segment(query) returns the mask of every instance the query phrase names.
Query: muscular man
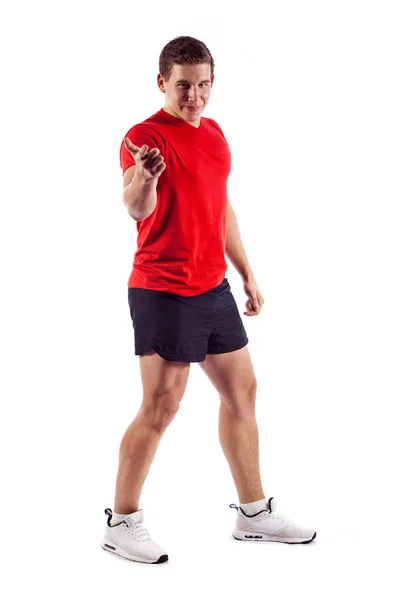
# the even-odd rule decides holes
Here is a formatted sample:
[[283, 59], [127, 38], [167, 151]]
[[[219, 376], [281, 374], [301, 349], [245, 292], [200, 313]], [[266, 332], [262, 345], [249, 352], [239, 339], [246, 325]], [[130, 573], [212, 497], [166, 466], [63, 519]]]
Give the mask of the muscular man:
[[149, 563], [160, 563], [168, 560], [167, 552], [152, 540], [144, 524], [144, 510], [139, 508], [140, 494], [162, 436], [177, 412], [186, 387], [191, 362], [199, 363], [220, 396], [219, 438], [238, 493], [239, 505], [231, 504], [238, 512], [233, 536], [238, 540], [307, 543], [316, 537], [315, 530], [302, 528], [277, 512], [275, 498], [266, 499], [260, 478], [258, 430], [255, 416], [256, 380], [248, 348], [248, 339], [225, 273], [227, 269], [225, 254], [241, 275], [247, 299], [245, 316], [259, 315], [264, 300], [249, 264], [242, 244], [235, 214], [227, 196], [227, 180], [231, 166], [230, 150], [222, 130], [214, 120], [201, 116], [209, 100], [214, 78], [214, 61], [206, 45], [193, 37], [181, 36], [170, 41], [162, 50], [159, 62], [158, 87], [165, 96], [165, 105], [153, 115], [129, 129], [121, 145], [120, 161], [123, 172], [123, 199], [129, 214], [137, 223], [138, 243], [128, 284], [128, 299], [135, 336], [135, 354], [139, 356], [144, 398], [137, 415], [124, 434], [120, 447], [114, 510], [106, 508], [107, 521], [102, 548], [131, 560]]

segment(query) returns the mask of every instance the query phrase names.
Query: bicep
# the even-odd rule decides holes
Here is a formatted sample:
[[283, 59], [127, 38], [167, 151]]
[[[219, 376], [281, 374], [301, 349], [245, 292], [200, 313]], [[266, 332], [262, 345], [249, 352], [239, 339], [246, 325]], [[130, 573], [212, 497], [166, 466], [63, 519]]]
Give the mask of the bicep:
[[125, 205], [126, 205], [125, 195], [124, 193], [125, 189], [131, 182], [134, 176], [136, 168], [136, 165], [132, 165], [125, 170], [123, 174], [123, 191], [122, 198]]
[[134, 176], [136, 168], [136, 165], [132, 165], [125, 170], [123, 174], [123, 187], [124, 191], [125, 189], [131, 182]]

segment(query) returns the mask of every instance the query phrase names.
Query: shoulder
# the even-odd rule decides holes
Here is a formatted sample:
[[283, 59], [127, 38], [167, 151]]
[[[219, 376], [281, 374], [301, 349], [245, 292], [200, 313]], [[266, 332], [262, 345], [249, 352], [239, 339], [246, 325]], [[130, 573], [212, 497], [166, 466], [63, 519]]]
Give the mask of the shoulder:
[[207, 117], [202, 117], [202, 119], [204, 119], [209, 128], [219, 132], [224, 138], [225, 139], [226, 139], [224, 134], [221, 128], [215, 120], [211, 118]]
[[121, 142], [119, 151], [120, 159], [120, 164], [123, 171], [134, 164], [134, 160], [132, 156], [125, 146], [124, 139], [126, 137], [133, 142], [136, 146], [140, 147], [145, 144], [148, 146], [148, 150], [155, 148], [159, 149], [161, 154], [165, 156], [165, 150], [166, 146], [164, 137], [160, 133], [160, 132], [151, 117], [141, 122], [137, 123], [130, 128], [123, 137]]
[[[147, 144], [150, 148], [155, 147], [162, 149], [165, 147], [165, 141], [163, 136], [154, 122], [152, 122], [150, 118], [136, 124], [131, 127], [124, 136], [131, 140], [135, 145], [140, 146]], [[124, 148], [124, 142], [122, 139], [121, 145], [121, 149]]]
[[142, 135], [153, 137], [157, 139], [162, 137], [156, 125], [153, 123], [147, 120], [142, 122], [141, 122], [134, 125], [129, 129], [125, 137], [129, 137], [130, 140], [132, 136], [144, 136]]

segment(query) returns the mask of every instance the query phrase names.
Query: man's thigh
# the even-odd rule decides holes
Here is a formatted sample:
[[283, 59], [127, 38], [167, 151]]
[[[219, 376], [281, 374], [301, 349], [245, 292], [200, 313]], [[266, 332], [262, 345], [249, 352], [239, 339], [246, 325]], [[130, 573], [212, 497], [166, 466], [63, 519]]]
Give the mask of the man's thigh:
[[254, 393], [257, 384], [253, 366], [248, 347], [247, 345], [240, 349], [230, 352], [218, 354], [207, 354], [205, 360], [199, 364], [224, 401], [230, 401], [235, 402]]
[[170, 361], [163, 358], [154, 350], [140, 356], [140, 369], [142, 381], [144, 397], [151, 397], [166, 394], [170, 395], [180, 400], [182, 398], [186, 388], [190, 369], [190, 362]]

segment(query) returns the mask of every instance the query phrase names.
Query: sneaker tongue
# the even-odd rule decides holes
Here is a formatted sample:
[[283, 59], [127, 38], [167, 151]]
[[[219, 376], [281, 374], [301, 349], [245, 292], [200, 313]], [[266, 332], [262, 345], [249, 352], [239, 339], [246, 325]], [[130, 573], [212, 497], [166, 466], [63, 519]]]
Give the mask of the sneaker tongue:
[[145, 510], [141, 509], [125, 517], [124, 520], [128, 525], [132, 525], [136, 523], [140, 523], [144, 521], [144, 511]]

